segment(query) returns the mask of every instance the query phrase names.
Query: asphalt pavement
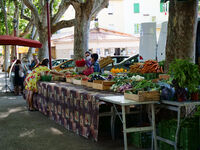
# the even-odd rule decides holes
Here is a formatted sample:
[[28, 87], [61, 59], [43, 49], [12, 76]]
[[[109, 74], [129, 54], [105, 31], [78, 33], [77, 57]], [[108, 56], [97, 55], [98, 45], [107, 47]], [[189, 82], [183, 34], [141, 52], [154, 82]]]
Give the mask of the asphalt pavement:
[[[27, 110], [26, 103], [22, 96], [15, 96], [13, 93], [7, 92], [1, 88], [5, 87], [5, 78], [4, 73], [0, 72], [0, 150], [123, 150], [123, 138], [119, 138], [117, 141], [112, 141], [110, 136], [100, 136], [98, 143], [91, 140], [86, 139], [67, 130], [62, 126], [57, 124], [53, 121], [49, 119], [38, 111], [31, 112]], [[136, 149], [130, 146], [130, 150], [136, 150]]]

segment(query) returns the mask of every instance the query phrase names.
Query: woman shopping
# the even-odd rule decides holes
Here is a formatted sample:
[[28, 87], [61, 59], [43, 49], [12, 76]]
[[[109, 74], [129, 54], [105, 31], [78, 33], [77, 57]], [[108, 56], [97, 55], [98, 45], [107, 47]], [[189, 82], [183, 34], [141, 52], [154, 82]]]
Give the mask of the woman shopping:
[[21, 60], [17, 59], [15, 64], [13, 68], [14, 76], [14, 91], [16, 95], [20, 95], [18, 94], [22, 93], [23, 89], [24, 73], [24, 70], [21, 64]]
[[49, 60], [47, 59], [45, 59], [33, 70], [32, 71], [26, 78], [25, 81], [25, 89], [28, 91], [27, 100], [29, 106], [29, 110], [32, 111], [34, 110], [32, 100], [33, 102], [33, 94], [36, 93], [37, 93], [37, 82], [41, 79], [41, 75], [43, 72], [48, 73], [59, 75], [64, 75], [64, 74], [56, 72], [51, 71], [47, 66], [48, 66]]

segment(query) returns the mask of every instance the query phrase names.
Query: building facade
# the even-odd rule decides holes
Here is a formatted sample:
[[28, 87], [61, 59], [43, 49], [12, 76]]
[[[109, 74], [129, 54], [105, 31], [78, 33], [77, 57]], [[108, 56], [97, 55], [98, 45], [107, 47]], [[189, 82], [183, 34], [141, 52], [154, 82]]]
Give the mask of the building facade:
[[160, 0], [110, 0], [108, 8], [103, 9], [97, 16], [98, 20], [99, 27], [105, 28], [130, 34], [134, 35], [139, 36], [140, 32], [140, 27], [141, 23], [148, 22], [156, 22], [157, 24], [157, 28], [159, 29], [162, 22], [164, 22], [168, 20], [168, 3], [161, 3]]
[[[133, 55], [138, 54], [139, 48], [139, 38], [136, 37], [129, 34], [114, 31], [101, 28], [90, 29], [89, 40], [89, 50], [93, 53], [97, 53], [101, 57], [117, 55], [124, 55], [129, 56]], [[73, 34], [59, 37], [55, 35], [54, 36], [51, 41], [52, 41], [52, 56], [54, 59], [63, 58], [72, 58], [74, 54], [73, 47], [74, 40], [74, 36]]]

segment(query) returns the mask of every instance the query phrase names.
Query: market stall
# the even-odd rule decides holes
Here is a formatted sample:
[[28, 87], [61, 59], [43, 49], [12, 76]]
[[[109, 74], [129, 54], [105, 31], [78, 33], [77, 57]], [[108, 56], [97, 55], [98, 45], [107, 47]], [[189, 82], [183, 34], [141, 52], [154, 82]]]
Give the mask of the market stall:
[[[182, 61], [178, 60], [172, 64], [169, 74], [163, 74], [163, 64], [153, 60], [150, 60], [143, 63], [136, 63], [131, 66], [129, 71], [122, 68], [112, 68], [108, 73], [108, 71], [101, 74], [97, 73], [94, 73], [88, 76], [82, 75], [69, 69], [66, 73], [66, 78], [62, 78], [62, 83], [59, 77], [47, 75], [42, 76], [37, 85], [38, 89], [38, 93], [34, 97], [33, 101], [34, 103], [34, 107], [53, 120], [62, 125], [69, 130], [87, 138], [92, 137], [96, 142], [98, 139], [99, 111], [102, 101], [111, 105], [111, 131], [113, 136], [116, 115], [119, 117], [123, 125], [124, 145], [124, 149], [128, 150], [127, 137], [127, 133], [148, 131], [152, 132], [152, 148], [157, 149], [157, 140], [173, 145], [176, 150], [180, 143], [178, 141], [181, 115], [180, 114], [180, 108], [187, 105], [187, 106], [196, 105], [193, 109], [195, 112], [200, 104], [197, 100], [199, 99], [195, 97], [199, 91], [199, 79], [200, 75], [198, 71], [198, 67], [188, 61]], [[164, 107], [178, 111], [177, 123], [177, 127], [174, 141], [161, 136], [163, 131], [163, 124], [161, 124], [163, 118], [157, 118], [157, 125], [155, 121], [155, 113], [154, 104], [158, 107]], [[149, 105], [151, 109], [150, 114], [146, 108], [141, 113], [145, 113], [151, 116], [150, 119], [148, 126], [126, 128], [126, 116], [129, 112], [126, 108], [140, 105]], [[161, 143], [159, 144], [159, 149], [164, 150]], [[159, 129], [159, 136], [156, 135], [156, 129]], [[49, 78], [55, 81], [50, 80], [46, 82]], [[158, 115], [160, 111], [156, 111]], [[177, 72], [182, 72], [181, 75]]]

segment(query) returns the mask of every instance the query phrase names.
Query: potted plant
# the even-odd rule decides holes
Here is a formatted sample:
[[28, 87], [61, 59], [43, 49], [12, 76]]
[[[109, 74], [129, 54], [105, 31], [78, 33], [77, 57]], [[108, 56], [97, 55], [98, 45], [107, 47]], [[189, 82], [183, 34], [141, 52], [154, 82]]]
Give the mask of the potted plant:
[[173, 78], [173, 82], [172, 82], [175, 88], [176, 92], [177, 99], [180, 101], [183, 101], [187, 99], [187, 94], [195, 93], [197, 92], [196, 90], [199, 85], [200, 77], [199, 69], [198, 65], [196, 65], [188, 60], [189, 59], [184, 60], [180, 59], [177, 59], [170, 64], [169, 73]]

